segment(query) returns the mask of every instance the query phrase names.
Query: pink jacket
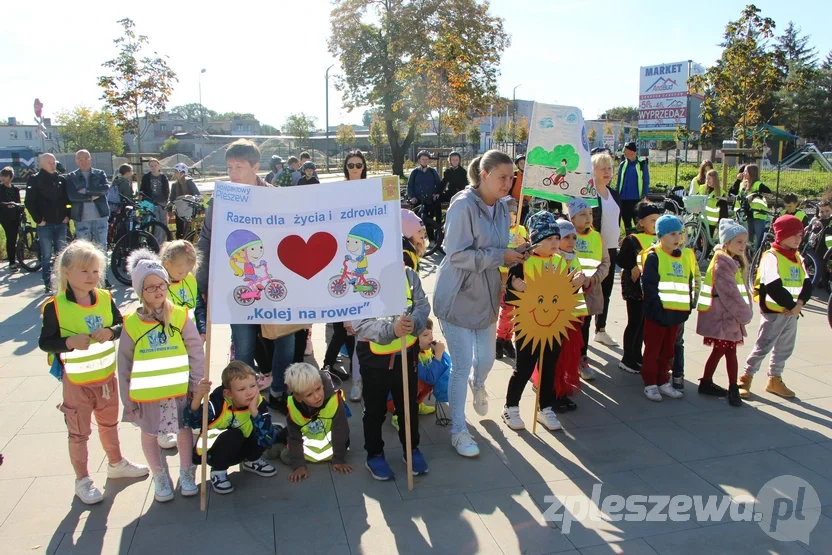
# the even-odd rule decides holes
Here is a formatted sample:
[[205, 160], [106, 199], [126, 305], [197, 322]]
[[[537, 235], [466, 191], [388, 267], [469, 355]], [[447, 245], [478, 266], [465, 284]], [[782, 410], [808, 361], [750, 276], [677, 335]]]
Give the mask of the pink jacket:
[[[746, 335], [745, 327], [752, 320], [752, 308], [750, 304], [744, 301], [737, 286], [735, 275], [739, 268], [739, 264], [727, 255], [717, 251], [713, 275], [713, 296], [710, 310], [703, 312], [699, 312], [696, 331], [700, 335], [720, 340], [739, 341]], [[752, 299], [746, 283], [745, 287], [749, 299]]]

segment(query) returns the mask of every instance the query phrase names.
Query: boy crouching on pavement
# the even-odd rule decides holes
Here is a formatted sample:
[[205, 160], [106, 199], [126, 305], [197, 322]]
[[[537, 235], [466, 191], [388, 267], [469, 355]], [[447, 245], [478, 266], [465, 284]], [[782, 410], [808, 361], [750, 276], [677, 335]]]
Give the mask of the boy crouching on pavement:
[[353, 467], [345, 463], [346, 452], [349, 445], [349, 426], [341, 392], [335, 390], [329, 372], [319, 370], [307, 363], [296, 363], [286, 368], [285, 383], [292, 394], [287, 398], [288, 412], [287, 424], [289, 450], [293, 471], [289, 476], [289, 482], [298, 482], [308, 477], [306, 462], [331, 461], [333, 470], [345, 474], [352, 473]]
[[[430, 306], [423, 289], [418, 274], [410, 268], [405, 268], [407, 284], [407, 312], [392, 321], [383, 317], [352, 321], [356, 337], [363, 338], [356, 346], [363, 386], [364, 408], [363, 427], [367, 457], [366, 467], [377, 481], [394, 479], [394, 473], [386, 461], [383, 450], [382, 427], [386, 416], [388, 394], [392, 394], [398, 421], [404, 423], [404, 402], [409, 403], [412, 450], [412, 469], [414, 475], [426, 474], [429, 468], [418, 447], [419, 437], [417, 386], [418, 337], [424, 330], [430, 311]], [[402, 375], [401, 338], [405, 338], [407, 348], [407, 362], [409, 399], [404, 399]], [[400, 425], [399, 438], [406, 454], [405, 425]]]
[[[267, 477], [275, 476], [277, 470], [260, 456], [271, 445], [275, 434], [267, 402], [260, 394], [254, 370], [244, 362], [234, 360], [222, 372], [222, 385], [211, 391], [211, 382], [202, 378], [193, 399], [184, 411], [184, 418], [190, 428], [201, 428], [203, 407], [201, 402], [205, 394], [211, 393], [206, 405], [208, 409], [208, 446], [207, 463], [211, 468], [211, 486], [217, 494], [227, 494], [233, 492], [233, 487], [227, 475], [228, 468], [233, 465], [240, 464], [241, 470]], [[193, 459], [195, 464], [201, 464], [202, 444], [201, 435], [194, 449]]]

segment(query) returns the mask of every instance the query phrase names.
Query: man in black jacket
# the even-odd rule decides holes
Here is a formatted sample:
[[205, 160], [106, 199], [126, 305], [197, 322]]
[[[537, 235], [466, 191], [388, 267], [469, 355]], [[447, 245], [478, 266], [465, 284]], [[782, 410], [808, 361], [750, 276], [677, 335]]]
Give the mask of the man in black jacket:
[[451, 197], [468, 186], [467, 169], [461, 166], [461, 156], [458, 152], [454, 151], [448, 155], [449, 167], [444, 170], [443, 178], [441, 184], [441, 201], [450, 203]]
[[66, 188], [66, 179], [56, 173], [56, 158], [51, 153], [45, 153], [40, 156], [40, 164], [41, 170], [36, 174], [30, 177], [27, 183], [25, 202], [26, 207], [36, 224], [42, 259], [42, 277], [47, 294], [51, 294], [50, 281], [52, 261], [52, 257], [65, 247], [67, 235], [67, 226], [70, 214], [69, 203]]

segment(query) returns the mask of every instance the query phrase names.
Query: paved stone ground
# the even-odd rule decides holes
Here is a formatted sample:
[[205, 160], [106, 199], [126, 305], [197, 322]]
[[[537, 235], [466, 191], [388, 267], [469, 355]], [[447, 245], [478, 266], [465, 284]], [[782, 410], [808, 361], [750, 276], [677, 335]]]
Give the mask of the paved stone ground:
[[[687, 323], [687, 385], [685, 399], [651, 403], [643, 397], [640, 378], [617, 369], [618, 350], [590, 345], [590, 357], [600, 374], [576, 399], [580, 409], [563, 418], [563, 432], [516, 433], [503, 426], [498, 416], [512, 367], [499, 361], [486, 381], [491, 400], [489, 415], [480, 421], [470, 407], [466, 410], [483, 454], [476, 460], [461, 459], [449, 446], [449, 430], [435, 425], [433, 416], [421, 416], [421, 448], [431, 466], [431, 474], [417, 479], [414, 491], [407, 491], [401, 450], [392, 426], [385, 424], [387, 456], [399, 478], [384, 484], [372, 480], [362, 465], [360, 406], [352, 403], [352, 449], [347, 460], [358, 468], [351, 476], [336, 475], [326, 466], [311, 466], [307, 482], [290, 485], [285, 465], [272, 480], [233, 471], [234, 494], [210, 497], [208, 512], [200, 512], [197, 498], [154, 503], [150, 480], [106, 481], [104, 452], [94, 435], [89, 444], [93, 475], [106, 500], [91, 509], [74, 499], [64, 422], [55, 407], [60, 401], [59, 383], [47, 374], [44, 355], [37, 348], [42, 287], [38, 275], [9, 274], [4, 268], [0, 273], [0, 444], [7, 462], [0, 468], [0, 553], [146, 554], [155, 552], [228, 554], [293, 553], [440, 553], [571, 554], [832, 553], [832, 364], [824, 303], [812, 301], [801, 320], [798, 346], [784, 377], [799, 398], [787, 401], [763, 392], [763, 373], [755, 383], [756, 397], [738, 410], [722, 400], [697, 396], [695, 385], [709, 352], [695, 333], [695, 316]], [[820, 519], [808, 544], [769, 538], [755, 522], [658, 522], [575, 521], [568, 533], [543, 521], [546, 494], [576, 495], [588, 499], [595, 483], [603, 484], [602, 495], [755, 495], [766, 481], [786, 473], [803, 478], [816, 489], [821, 506], [804, 506], [804, 516]], [[218, 325], [211, 374], [218, 376], [228, 356], [229, 327]], [[125, 423], [120, 431], [123, 450], [132, 460], [143, 462], [137, 429]], [[616, 287], [608, 330], [620, 340], [627, 317]], [[315, 353], [319, 361], [324, 351], [323, 326], [315, 326]], [[530, 424], [533, 392], [528, 387], [520, 409]], [[172, 449], [164, 454], [175, 479], [179, 458]], [[424, 271], [426, 290], [433, 291], [435, 266]], [[132, 291], [116, 290], [125, 310], [132, 303]], [[739, 350], [744, 358], [751, 342]], [[726, 381], [723, 369], [716, 378]]]

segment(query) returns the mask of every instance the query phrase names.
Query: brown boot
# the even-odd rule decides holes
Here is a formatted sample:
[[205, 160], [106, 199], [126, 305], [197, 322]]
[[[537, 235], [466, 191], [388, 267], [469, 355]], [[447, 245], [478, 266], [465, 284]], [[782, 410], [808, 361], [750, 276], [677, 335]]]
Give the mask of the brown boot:
[[751, 393], [750, 390], [753, 377], [752, 375], [745, 374], [738, 377], [739, 396], [743, 398], [749, 397]]
[[796, 394], [787, 387], [780, 376], [771, 376], [768, 380], [765, 390], [776, 395], [786, 398], [793, 398]]

